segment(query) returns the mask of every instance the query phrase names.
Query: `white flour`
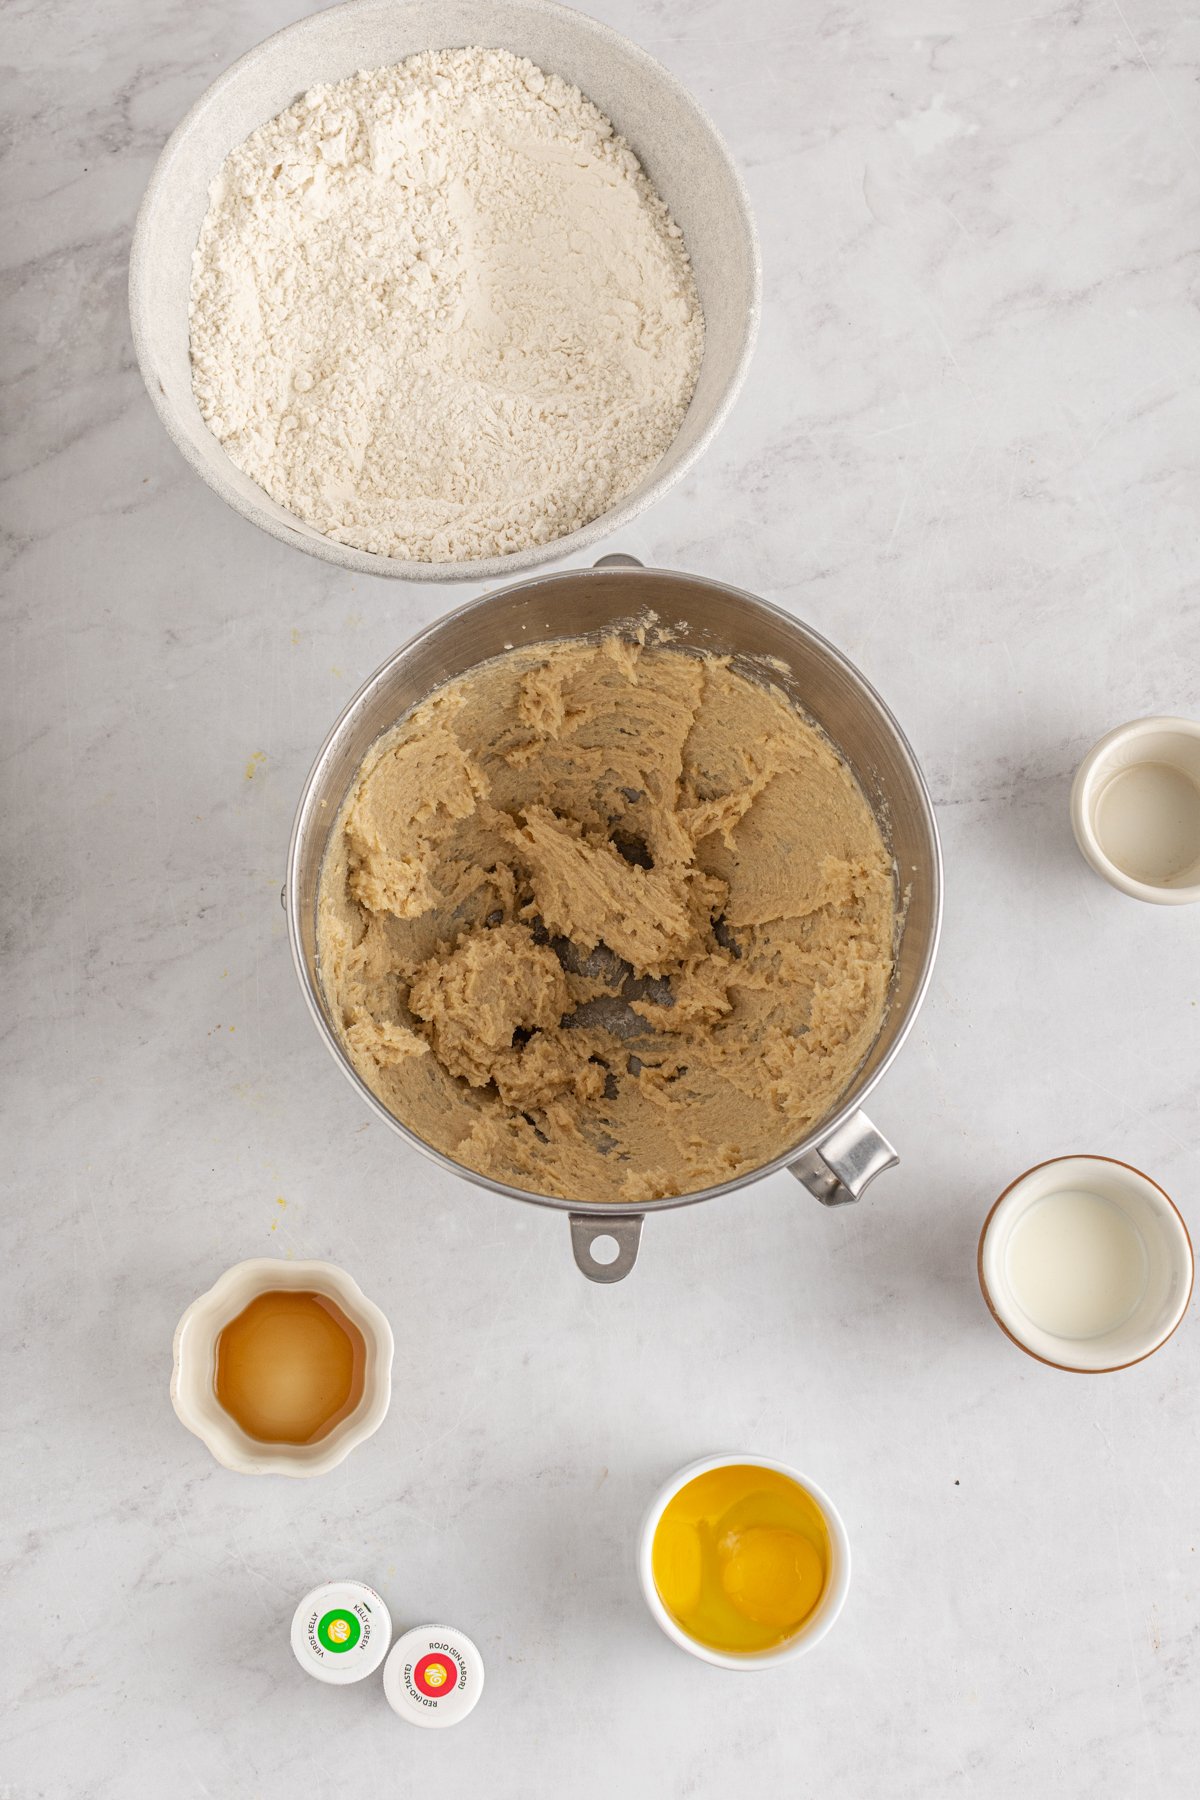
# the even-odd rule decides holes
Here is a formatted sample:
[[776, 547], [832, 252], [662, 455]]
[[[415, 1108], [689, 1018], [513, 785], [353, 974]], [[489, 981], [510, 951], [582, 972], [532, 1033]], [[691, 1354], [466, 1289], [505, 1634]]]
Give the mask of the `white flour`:
[[703, 318], [682, 237], [627, 145], [579, 90], [506, 52], [469, 49], [432, 53], [313, 90], [231, 152], [214, 184], [194, 258], [190, 310], [194, 392], [203, 415], [234, 461], [283, 506], [337, 540], [370, 551], [428, 561], [499, 555], [560, 537], [610, 508], [648, 473], [675, 437], [695, 385], [703, 347]]

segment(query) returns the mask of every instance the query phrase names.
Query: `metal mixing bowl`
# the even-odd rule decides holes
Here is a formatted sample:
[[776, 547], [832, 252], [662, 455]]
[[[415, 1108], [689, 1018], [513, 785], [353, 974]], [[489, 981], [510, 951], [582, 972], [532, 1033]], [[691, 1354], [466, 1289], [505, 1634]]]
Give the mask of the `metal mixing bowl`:
[[[857, 1199], [872, 1177], [899, 1160], [859, 1107], [895, 1057], [917, 1014], [932, 971], [940, 927], [942, 881], [939, 840], [932, 805], [914, 755], [891, 712], [860, 673], [824, 639], [774, 606], [740, 590], [684, 573], [643, 569], [630, 558], [616, 557], [587, 569], [538, 577], [483, 597], [445, 616], [413, 638], [368, 680], [335, 723], [304, 786], [291, 838], [284, 899], [295, 966], [310, 1012], [339, 1067], [378, 1117], [439, 1165], [513, 1199], [553, 1207], [569, 1214], [577, 1266], [593, 1281], [616, 1282], [633, 1268], [645, 1215], [718, 1197], [785, 1166], [825, 1205]], [[902, 903], [888, 1010], [876, 1042], [834, 1111], [789, 1150], [755, 1170], [701, 1191], [630, 1205], [537, 1194], [489, 1179], [429, 1146], [381, 1103], [352, 1067], [323, 991], [317, 955], [317, 899], [322, 862], [336, 817], [370, 745], [435, 688], [514, 646], [613, 632], [650, 609], [677, 645], [732, 656], [735, 665], [761, 680], [766, 659], [776, 660], [769, 672], [842, 751], [875, 812], [893, 855]], [[594, 1239], [614, 1237], [619, 1253], [609, 1264], [592, 1254]]]
[[[172, 134], [157, 163], [139, 213], [130, 261], [130, 313], [135, 350], [149, 394], [168, 432], [189, 463], [228, 504], [271, 535], [325, 560], [360, 572], [421, 581], [493, 580], [578, 553], [652, 504], [696, 462], [721, 426], [745, 377], [757, 330], [761, 287], [758, 245], [744, 188], [722, 139], [699, 105], [659, 63], [609, 27], [550, 0], [350, 0], [288, 26], [247, 53], [208, 89]], [[705, 351], [696, 390], [675, 441], [645, 479], [616, 506], [573, 534], [508, 555], [472, 561], [417, 562], [366, 552], [336, 542], [281, 507], [234, 464], [201, 415], [192, 392], [188, 308], [192, 255], [209, 202], [209, 187], [228, 153], [312, 86], [399, 62], [421, 51], [467, 45], [507, 49], [576, 84], [625, 136], [685, 236], [706, 321]]]

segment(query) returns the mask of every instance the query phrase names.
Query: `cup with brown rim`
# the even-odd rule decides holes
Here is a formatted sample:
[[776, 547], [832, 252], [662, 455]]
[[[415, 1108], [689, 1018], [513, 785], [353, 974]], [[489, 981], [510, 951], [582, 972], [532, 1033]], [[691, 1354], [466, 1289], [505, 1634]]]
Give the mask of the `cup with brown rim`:
[[[1080, 1373], [1112, 1372], [1143, 1360], [1159, 1349], [1175, 1331], [1187, 1310], [1194, 1282], [1194, 1257], [1189, 1233], [1177, 1206], [1159, 1185], [1141, 1171], [1115, 1159], [1091, 1155], [1071, 1155], [1048, 1160], [1024, 1172], [999, 1196], [986, 1217], [979, 1241], [977, 1268], [982, 1294], [996, 1323], [1021, 1350], [1046, 1365]], [[1080, 1191], [1107, 1200], [1120, 1209], [1145, 1250], [1145, 1282], [1140, 1296], [1127, 1315], [1109, 1329], [1087, 1337], [1062, 1336], [1034, 1320], [1022, 1304], [1010, 1279], [1009, 1254], [1016, 1228], [1034, 1207], [1051, 1195]]]

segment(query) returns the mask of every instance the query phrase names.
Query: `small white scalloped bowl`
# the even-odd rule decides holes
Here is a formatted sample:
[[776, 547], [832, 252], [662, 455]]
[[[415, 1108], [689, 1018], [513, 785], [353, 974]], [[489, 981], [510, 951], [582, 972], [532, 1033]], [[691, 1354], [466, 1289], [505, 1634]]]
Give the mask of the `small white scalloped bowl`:
[[[219, 1464], [237, 1473], [306, 1477], [321, 1474], [338, 1465], [382, 1424], [390, 1403], [394, 1339], [388, 1320], [347, 1273], [327, 1262], [255, 1258], [234, 1265], [186, 1309], [174, 1335], [170, 1397], [181, 1423], [203, 1441]], [[261, 1293], [283, 1289], [315, 1292], [330, 1297], [362, 1332], [366, 1349], [363, 1392], [359, 1405], [326, 1436], [309, 1445], [266, 1444], [248, 1436], [221, 1406], [215, 1392], [216, 1343], [221, 1330]]]
[[[844, 1606], [850, 1587], [851, 1563], [849, 1538], [838, 1511], [823, 1490], [801, 1472], [785, 1463], [759, 1455], [733, 1453], [704, 1457], [680, 1469], [656, 1494], [645, 1514], [640, 1531], [637, 1556], [638, 1576], [646, 1604], [657, 1625], [673, 1643], [696, 1657], [720, 1668], [742, 1671], [759, 1670], [791, 1661], [815, 1647], [831, 1630]], [[655, 1534], [665, 1509], [677, 1493], [695, 1478], [712, 1470], [745, 1465], [781, 1473], [810, 1496], [824, 1518], [829, 1537], [830, 1557], [826, 1581], [820, 1598], [797, 1632], [775, 1648], [757, 1652], [726, 1653], [699, 1641], [681, 1628], [661, 1600], [654, 1578], [652, 1556]]]

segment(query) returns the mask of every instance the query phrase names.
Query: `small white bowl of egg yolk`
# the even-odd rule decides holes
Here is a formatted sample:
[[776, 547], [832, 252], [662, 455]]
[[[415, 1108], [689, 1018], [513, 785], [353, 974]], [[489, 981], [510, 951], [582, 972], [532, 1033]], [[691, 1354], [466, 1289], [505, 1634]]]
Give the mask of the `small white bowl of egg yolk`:
[[844, 1525], [831, 1501], [812, 1481], [784, 1463], [758, 1456], [730, 1454], [703, 1458], [680, 1470], [657, 1494], [646, 1513], [639, 1540], [638, 1572], [647, 1607], [666, 1636], [690, 1654], [722, 1668], [745, 1670], [775, 1666], [809, 1651], [827, 1634], [843, 1608], [850, 1583], [850, 1548]]

